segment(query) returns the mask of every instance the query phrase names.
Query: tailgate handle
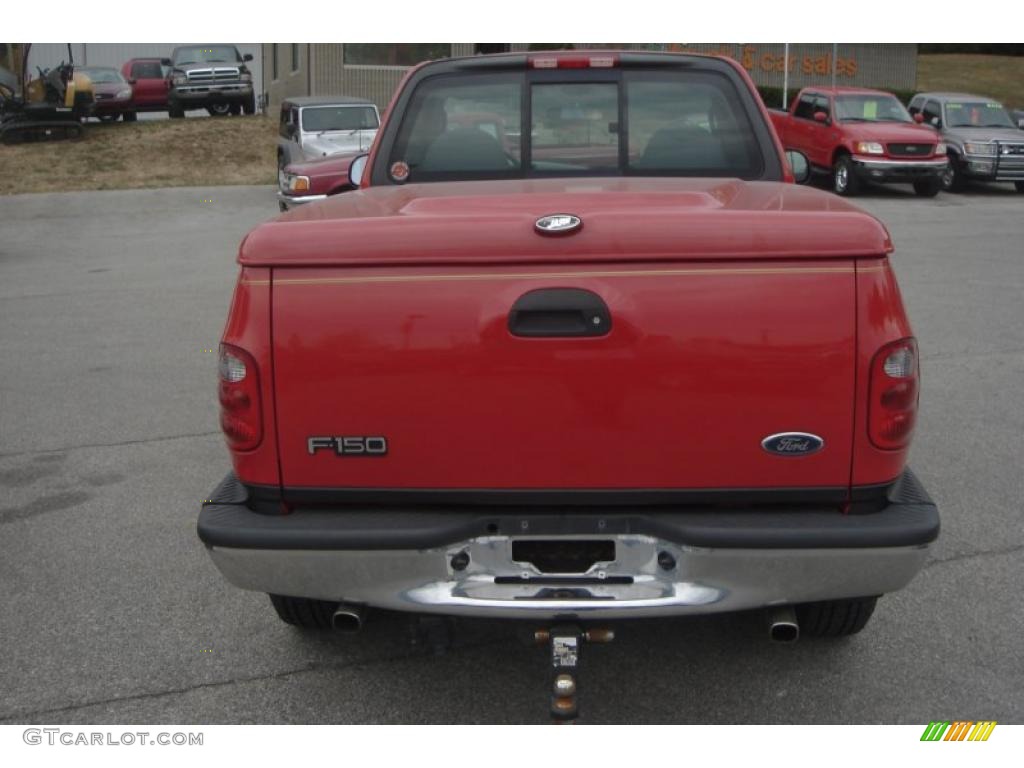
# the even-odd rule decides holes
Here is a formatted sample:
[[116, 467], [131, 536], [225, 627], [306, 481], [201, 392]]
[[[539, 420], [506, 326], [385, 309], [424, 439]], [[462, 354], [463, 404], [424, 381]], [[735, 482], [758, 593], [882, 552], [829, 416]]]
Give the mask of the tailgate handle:
[[596, 294], [587, 290], [571, 288], [536, 289], [523, 295], [515, 302], [508, 316], [508, 327], [511, 334], [520, 337], [591, 337], [607, 335], [611, 329], [611, 314], [605, 302]]

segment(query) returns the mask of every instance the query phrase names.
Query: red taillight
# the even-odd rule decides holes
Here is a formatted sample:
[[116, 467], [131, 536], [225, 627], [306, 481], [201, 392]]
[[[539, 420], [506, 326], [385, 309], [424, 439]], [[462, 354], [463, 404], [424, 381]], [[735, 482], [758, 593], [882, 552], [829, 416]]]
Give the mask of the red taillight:
[[589, 55], [567, 56], [538, 55], [530, 56], [528, 60], [531, 67], [538, 69], [570, 69], [593, 68], [609, 68], [617, 65], [619, 58], [615, 55]]
[[909, 444], [916, 420], [919, 392], [919, 368], [916, 342], [912, 337], [885, 345], [876, 354], [871, 363], [868, 422], [870, 439], [875, 446], [882, 449], [892, 450], [905, 447]]
[[220, 423], [230, 448], [241, 451], [252, 450], [258, 446], [262, 437], [262, 423], [258, 371], [255, 361], [250, 354], [239, 348], [221, 343], [219, 350], [219, 399], [221, 407]]

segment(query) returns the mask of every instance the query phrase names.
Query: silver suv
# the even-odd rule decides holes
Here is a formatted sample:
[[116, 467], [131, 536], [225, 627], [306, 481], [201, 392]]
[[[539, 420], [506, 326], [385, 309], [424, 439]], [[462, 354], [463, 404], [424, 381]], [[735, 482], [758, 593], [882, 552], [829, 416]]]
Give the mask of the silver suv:
[[1019, 128], [1002, 104], [986, 96], [952, 93], [921, 93], [913, 97], [908, 107], [911, 115], [922, 114], [925, 122], [939, 130], [947, 145], [950, 163], [942, 179], [943, 187], [948, 191], [960, 191], [969, 179], [1013, 182], [1018, 192], [1024, 192], [1024, 131]]
[[368, 150], [376, 135], [380, 120], [377, 108], [371, 101], [350, 97], [326, 97], [295, 97], [284, 100], [281, 106], [277, 158], [279, 171], [292, 163], [298, 163], [338, 154], [354, 154]]

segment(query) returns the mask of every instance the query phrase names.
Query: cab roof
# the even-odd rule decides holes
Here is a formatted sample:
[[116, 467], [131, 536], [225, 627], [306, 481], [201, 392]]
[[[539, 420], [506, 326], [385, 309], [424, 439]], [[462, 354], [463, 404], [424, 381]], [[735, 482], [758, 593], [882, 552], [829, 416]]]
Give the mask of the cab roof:
[[1000, 101], [990, 97], [981, 95], [955, 92], [924, 92], [916, 94], [914, 98], [919, 98], [932, 99], [940, 101], [956, 100], [965, 101]]

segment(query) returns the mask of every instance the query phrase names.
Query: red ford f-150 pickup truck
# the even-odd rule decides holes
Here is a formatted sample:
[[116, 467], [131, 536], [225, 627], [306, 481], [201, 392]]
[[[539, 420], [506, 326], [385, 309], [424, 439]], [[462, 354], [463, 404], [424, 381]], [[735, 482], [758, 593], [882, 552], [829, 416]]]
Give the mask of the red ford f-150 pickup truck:
[[[201, 509], [198, 533], [224, 577], [239, 587], [270, 593], [281, 619], [297, 625], [358, 628], [366, 607], [430, 614], [580, 621], [772, 609], [774, 637], [851, 634], [865, 626], [878, 596], [903, 588], [922, 566], [939, 527], [937, 510], [905, 464], [918, 406], [918, 352], [889, 260], [893, 243], [880, 221], [822, 191], [796, 185], [768, 115], [742, 68], [723, 58], [625, 52], [602, 54], [511, 54], [439, 61], [416, 67], [401, 84], [370, 154], [351, 165], [357, 190], [288, 213], [251, 231], [239, 250], [240, 275], [220, 347], [221, 420], [234, 468]], [[500, 115], [504, 139], [457, 116], [470, 113]]]
[[938, 193], [947, 163], [945, 143], [933, 128], [919, 124], [895, 96], [886, 92], [860, 88], [841, 87], [835, 88], [813, 87], [801, 90], [791, 104], [789, 112], [772, 110], [770, 114], [784, 147], [802, 152], [809, 160], [814, 170], [831, 175], [833, 191], [842, 196], [855, 195], [863, 182], [882, 183], [911, 183], [919, 196], [932, 197]]

